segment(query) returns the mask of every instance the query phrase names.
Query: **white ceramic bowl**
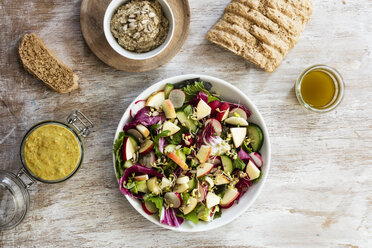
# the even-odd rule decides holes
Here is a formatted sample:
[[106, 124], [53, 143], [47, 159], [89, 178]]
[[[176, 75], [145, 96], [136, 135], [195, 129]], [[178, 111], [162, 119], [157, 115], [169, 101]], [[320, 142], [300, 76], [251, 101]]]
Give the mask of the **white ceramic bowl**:
[[120, 46], [116, 39], [112, 34], [110, 30], [110, 23], [113, 16], [117, 8], [129, 0], [112, 0], [106, 9], [103, 22], [103, 26], [104, 32], [106, 39], [112, 48], [118, 53], [124, 57], [135, 60], [143, 60], [151, 58], [161, 53], [169, 44], [172, 39], [174, 32], [174, 27], [175, 23], [173, 13], [168, 3], [164, 0], [158, 0], [158, 1], [162, 7], [163, 12], [165, 16], [169, 22], [169, 29], [167, 37], [163, 44], [156, 48], [148, 52], [142, 53], [137, 53], [129, 51]]
[[[165, 225], [160, 223], [158, 215], [148, 215], [143, 210], [139, 200], [126, 196], [125, 196], [132, 206], [142, 215], [147, 219], [156, 224], [165, 228], [177, 231], [188, 232], [196, 232], [210, 230], [227, 224], [242, 214], [256, 199], [260, 193], [263, 187], [269, 172], [271, 156], [270, 139], [264, 120], [254, 103], [243, 93], [239, 89], [223, 80], [214, 77], [203, 75], [189, 74], [169, 78], [161, 81], [149, 87], [143, 92], [132, 102], [123, 115], [119, 123], [115, 136], [115, 141], [125, 125], [131, 119], [130, 114], [130, 110], [134, 105], [137, 100], [143, 100], [148, 98], [152, 93], [162, 89], [168, 83], [176, 83], [187, 79], [200, 78], [204, 81], [210, 82], [213, 85], [212, 90], [221, 94], [221, 99], [235, 103], [239, 103], [247, 107], [252, 113], [248, 120], [259, 125], [263, 131], [264, 137], [264, 142], [260, 152], [264, 162], [262, 169], [263, 175], [259, 182], [251, 186], [245, 194], [240, 199], [239, 203], [234, 205], [228, 209], [224, 209], [221, 217], [210, 222], [199, 221], [198, 225], [194, 225], [191, 221], [186, 221], [178, 228]], [[114, 158], [114, 172], [115, 170], [115, 156]]]

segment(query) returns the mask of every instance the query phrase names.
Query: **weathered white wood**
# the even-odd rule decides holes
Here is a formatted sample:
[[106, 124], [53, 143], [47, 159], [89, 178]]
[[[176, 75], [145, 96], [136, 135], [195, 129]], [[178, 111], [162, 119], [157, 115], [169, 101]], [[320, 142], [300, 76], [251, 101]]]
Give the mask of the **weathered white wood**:
[[[95, 131], [86, 141], [86, 160], [80, 171], [68, 182], [54, 185], [38, 184], [31, 189], [31, 208], [23, 223], [13, 230], [0, 233], [0, 247], [233, 247], [372, 247], [372, 110], [371, 106], [372, 46], [372, 4], [371, 0], [349, 1], [314, 1], [314, 14], [300, 41], [274, 73], [269, 74], [206, 41], [203, 36], [222, 14], [228, 0], [191, 0], [191, 24], [189, 37], [180, 53], [164, 66], [146, 73], [128, 73], [115, 70], [105, 65], [92, 54], [83, 41], [79, 23], [80, 1], [40, 1], [0, 0], [0, 168], [15, 172], [20, 168], [19, 147], [23, 134], [35, 122], [48, 119], [63, 119], [73, 110], [79, 108], [90, 116], [96, 125]], [[239, 218], [226, 226], [210, 232], [190, 234], [177, 233], [157, 227], [138, 214], [118, 191], [112, 166], [111, 148], [117, 123], [128, 104], [146, 87], [164, 78], [186, 73], [203, 73], [222, 78], [237, 86], [254, 101], [265, 118], [272, 140], [272, 168], [263, 191], [254, 205]], [[68, 95], [61, 95], [48, 89], [22, 69], [16, 53], [17, 41], [26, 32], [37, 32], [51, 49], [80, 76], [80, 89]], [[346, 84], [345, 99], [336, 111], [322, 115], [305, 112], [297, 102], [293, 90], [293, 83], [305, 67], [322, 62], [336, 68], [343, 74]]]

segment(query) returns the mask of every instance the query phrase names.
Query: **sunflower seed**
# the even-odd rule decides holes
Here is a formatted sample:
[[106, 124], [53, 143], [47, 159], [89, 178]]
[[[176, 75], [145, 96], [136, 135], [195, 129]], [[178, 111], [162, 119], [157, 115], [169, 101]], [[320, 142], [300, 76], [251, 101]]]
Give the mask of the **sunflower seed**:
[[140, 34], [141, 33], [137, 32], [133, 35], [134, 40], [135, 39], [139, 38]]

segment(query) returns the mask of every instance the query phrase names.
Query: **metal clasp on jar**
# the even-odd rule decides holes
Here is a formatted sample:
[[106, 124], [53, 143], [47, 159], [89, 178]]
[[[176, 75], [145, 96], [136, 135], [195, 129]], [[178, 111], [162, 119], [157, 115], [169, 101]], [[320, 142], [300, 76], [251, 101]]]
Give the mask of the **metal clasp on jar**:
[[79, 133], [82, 137], [87, 137], [90, 133], [91, 132], [90, 129], [94, 127], [94, 126], [91, 120], [85, 115], [80, 111], [78, 110], [74, 113], [72, 114], [67, 117], [67, 123], [73, 126]]

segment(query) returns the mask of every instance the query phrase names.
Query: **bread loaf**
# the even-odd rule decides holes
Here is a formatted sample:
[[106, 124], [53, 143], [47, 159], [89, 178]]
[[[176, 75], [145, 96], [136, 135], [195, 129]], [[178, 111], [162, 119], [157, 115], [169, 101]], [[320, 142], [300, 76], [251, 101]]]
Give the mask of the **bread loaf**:
[[230, 4], [226, 7], [223, 16], [206, 35], [207, 39], [212, 42], [244, 58], [269, 72], [273, 72], [280, 64], [286, 55], [298, 41], [301, 34], [310, 19], [312, 12], [312, 3], [308, 0], [231, 0]]

